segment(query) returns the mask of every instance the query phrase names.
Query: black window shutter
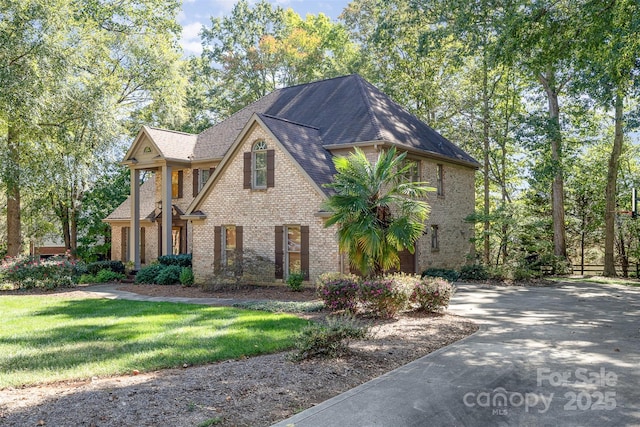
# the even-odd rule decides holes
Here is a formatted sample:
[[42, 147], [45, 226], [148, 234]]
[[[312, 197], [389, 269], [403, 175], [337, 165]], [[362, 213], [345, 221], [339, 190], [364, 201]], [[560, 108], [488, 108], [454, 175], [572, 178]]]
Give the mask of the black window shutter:
[[243, 174], [244, 178], [243, 187], [245, 189], [250, 189], [251, 187], [251, 180], [252, 172], [251, 167], [252, 153], [250, 152], [245, 152], [244, 155], [244, 167]]
[[162, 256], [162, 236], [163, 238], [162, 232], [162, 228], [160, 220], [158, 223], [158, 257], [161, 256]]
[[283, 243], [283, 226], [275, 226], [275, 279], [283, 279], [283, 258], [284, 252]]
[[178, 172], [178, 198], [182, 198], [183, 196], [183, 171], [181, 170], [179, 171]]
[[199, 169], [193, 169], [193, 181], [192, 179], [193, 187], [193, 197], [196, 197], [199, 191]]
[[129, 227], [122, 227], [121, 230], [121, 259], [123, 262], [127, 262], [129, 260], [128, 247], [127, 243], [129, 238]]
[[305, 280], [309, 280], [309, 226], [300, 226], [301, 236], [301, 269], [305, 277]]
[[141, 244], [140, 251], [140, 260], [142, 264], [146, 264], [146, 236], [145, 227], [141, 227], [140, 232], [140, 246]]
[[275, 150], [267, 150], [267, 187], [269, 188], [274, 187], [275, 182]]
[[220, 272], [221, 248], [221, 226], [215, 226], [214, 229], [214, 272]]
[[243, 272], [243, 226], [236, 226], [236, 242], [235, 267], [235, 271], [237, 276], [242, 276]]

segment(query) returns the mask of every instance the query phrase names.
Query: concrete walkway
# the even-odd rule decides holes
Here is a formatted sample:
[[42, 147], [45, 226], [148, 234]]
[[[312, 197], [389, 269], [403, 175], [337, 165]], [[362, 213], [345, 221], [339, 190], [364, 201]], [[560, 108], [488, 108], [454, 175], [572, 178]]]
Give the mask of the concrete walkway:
[[471, 285], [460, 285], [450, 307], [451, 312], [474, 320], [481, 324], [480, 332], [300, 413], [276, 426], [316, 427], [350, 426], [640, 426], [640, 289], [609, 285], [567, 284], [548, 288], [481, 288]]

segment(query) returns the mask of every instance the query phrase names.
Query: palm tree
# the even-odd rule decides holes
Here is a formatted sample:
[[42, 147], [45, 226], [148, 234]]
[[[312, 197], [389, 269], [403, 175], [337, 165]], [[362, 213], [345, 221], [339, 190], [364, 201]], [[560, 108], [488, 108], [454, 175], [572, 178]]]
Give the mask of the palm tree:
[[338, 224], [337, 232], [340, 251], [348, 253], [351, 265], [358, 268], [364, 275], [379, 275], [388, 269], [400, 267], [398, 252], [405, 249], [414, 254], [416, 241], [423, 233], [430, 206], [423, 199], [428, 191], [436, 191], [422, 182], [411, 182], [407, 175], [415, 165], [405, 162], [406, 152], [396, 156], [396, 149], [393, 147], [387, 151], [382, 151], [374, 165], [369, 162], [363, 151], [357, 148], [347, 157], [335, 157], [333, 161], [337, 172], [332, 183], [325, 185], [336, 192], [325, 203], [323, 208], [332, 214], [325, 223], [326, 228]]

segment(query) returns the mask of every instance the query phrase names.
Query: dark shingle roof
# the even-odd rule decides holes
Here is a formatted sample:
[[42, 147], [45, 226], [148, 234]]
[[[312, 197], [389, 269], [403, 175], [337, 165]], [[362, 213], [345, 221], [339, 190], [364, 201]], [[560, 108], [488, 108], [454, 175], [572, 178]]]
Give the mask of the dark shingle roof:
[[[474, 159], [423, 122], [394, 102], [389, 97], [356, 74], [276, 90], [231, 116], [227, 119], [199, 134], [194, 151], [194, 159], [222, 158], [250, 118], [253, 112], [289, 123], [289, 128], [295, 124], [317, 129], [317, 137], [311, 139], [327, 147], [337, 145], [373, 141], [385, 141], [447, 157], [453, 160], [476, 164]], [[290, 139], [293, 148], [296, 135], [285, 132]], [[325, 157], [330, 160], [328, 153]]]
[[322, 187], [323, 184], [331, 182], [333, 176], [336, 172], [329, 152], [323, 148], [322, 140], [319, 129], [268, 115], [262, 114], [257, 115], [312, 179], [324, 192], [328, 193], [328, 190]]

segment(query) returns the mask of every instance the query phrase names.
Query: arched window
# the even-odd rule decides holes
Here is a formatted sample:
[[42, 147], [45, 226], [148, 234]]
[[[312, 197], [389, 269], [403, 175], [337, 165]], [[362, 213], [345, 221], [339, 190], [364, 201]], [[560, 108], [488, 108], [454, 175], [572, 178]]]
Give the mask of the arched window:
[[252, 188], [267, 188], [267, 146], [265, 141], [262, 140], [255, 143], [252, 150]]

